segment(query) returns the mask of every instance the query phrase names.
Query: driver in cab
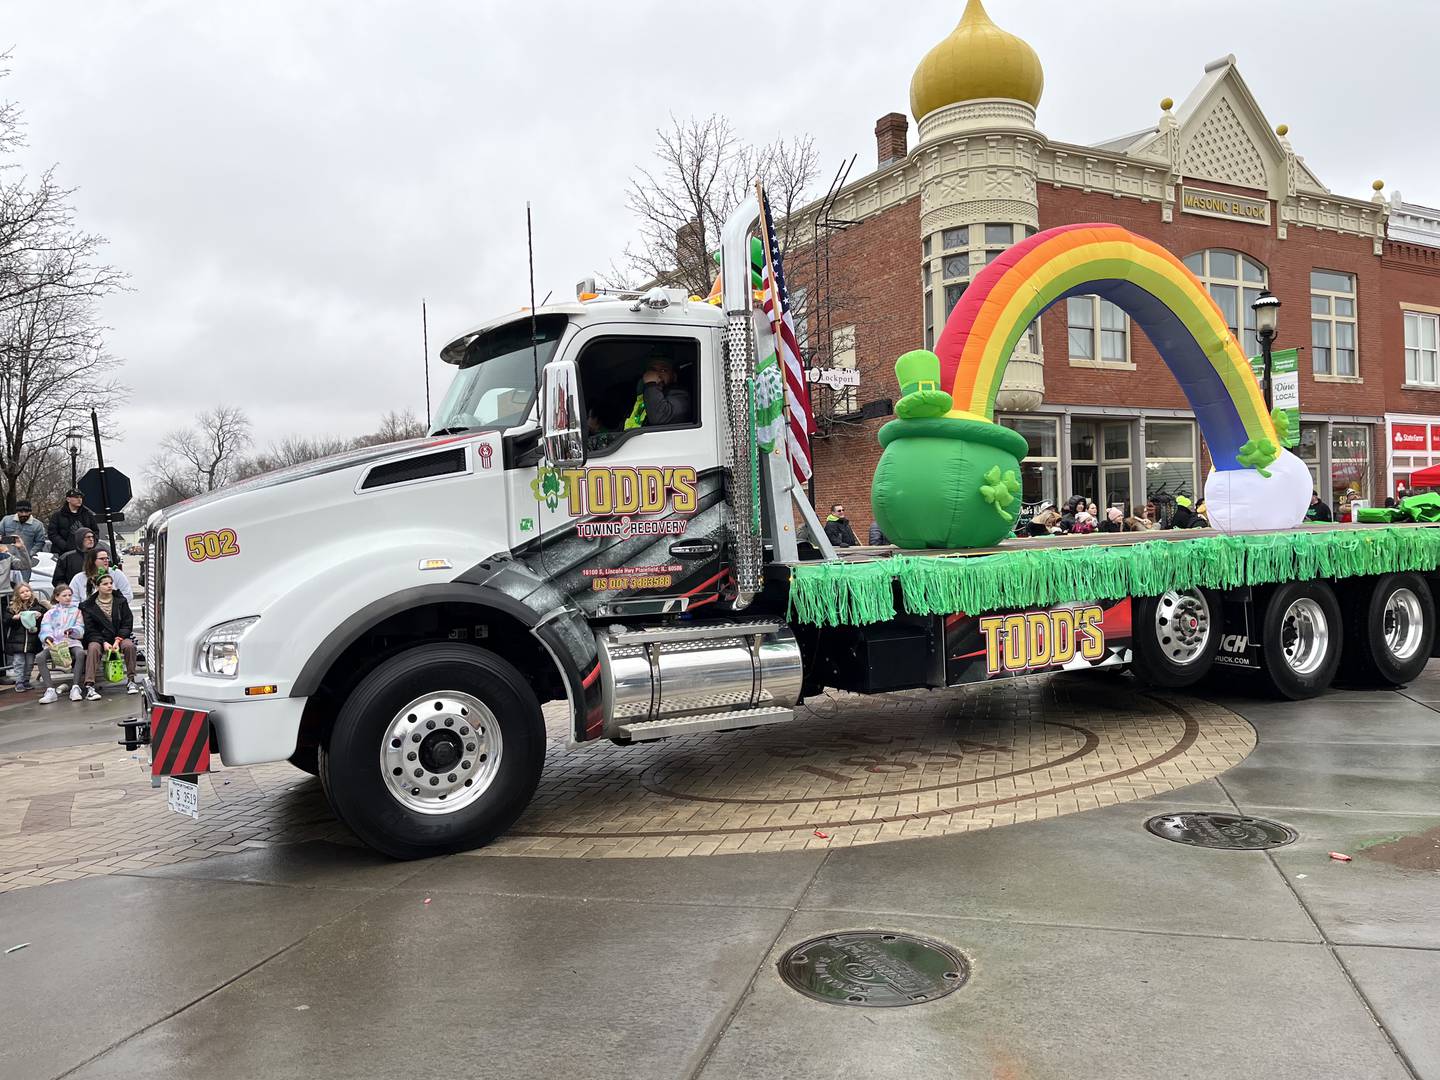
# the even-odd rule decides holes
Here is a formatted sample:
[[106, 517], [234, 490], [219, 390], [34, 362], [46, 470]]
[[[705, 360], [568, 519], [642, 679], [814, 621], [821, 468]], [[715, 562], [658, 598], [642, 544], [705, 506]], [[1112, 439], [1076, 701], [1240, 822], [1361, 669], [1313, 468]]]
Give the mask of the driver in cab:
[[664, 425], [689, 423], [692, 418], [692, 404], [690, 392], [677, 385], [678, 372], [674, 364], [668, 357], [656, 355], [649, 358], [638, 389], [633, 408], [623, 425], [625, 430]]

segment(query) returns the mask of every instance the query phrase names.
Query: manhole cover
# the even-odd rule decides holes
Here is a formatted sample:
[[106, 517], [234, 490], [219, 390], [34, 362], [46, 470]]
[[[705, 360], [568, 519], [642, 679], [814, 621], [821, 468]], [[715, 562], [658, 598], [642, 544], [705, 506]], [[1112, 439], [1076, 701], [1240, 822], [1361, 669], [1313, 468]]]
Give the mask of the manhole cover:
[[942, 997], [963, 986], [969, 975], [968, 963], [958, 952], [937, 943], [911, 935], [878, 931], [859, 931], [817, 937], [789, 949], [777, 964], [783, 981], [807, 997], [834, 1004], [876, 1007], [908, 1006]]
[[1188, 812], [1162, 815], [1147, 820], [1146, 827], [1153, 834], [1178, 843], [1217, 849], [1250, 850], [1273, 848], [1290, 844], [1298, 838], [1298, 833], [1288, 826], [1269, 820], [1229, 814]]

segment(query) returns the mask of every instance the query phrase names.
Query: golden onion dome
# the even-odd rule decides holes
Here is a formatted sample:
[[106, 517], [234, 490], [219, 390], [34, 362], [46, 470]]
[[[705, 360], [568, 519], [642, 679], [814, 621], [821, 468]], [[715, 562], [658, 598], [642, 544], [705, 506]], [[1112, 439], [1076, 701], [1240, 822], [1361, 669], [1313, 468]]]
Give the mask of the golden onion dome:
[[928, 52], [914, 73], [910, 93], [911, 110], [917, 121], [936, 109], [957, 102], [985, 98], [1019, 99], [1037, 107], [1043, 91], [1044, 79], [1039, 57], [1030, 44], [994, 25], [980, 0], [968, 0], [963, 16], [953, 32]]

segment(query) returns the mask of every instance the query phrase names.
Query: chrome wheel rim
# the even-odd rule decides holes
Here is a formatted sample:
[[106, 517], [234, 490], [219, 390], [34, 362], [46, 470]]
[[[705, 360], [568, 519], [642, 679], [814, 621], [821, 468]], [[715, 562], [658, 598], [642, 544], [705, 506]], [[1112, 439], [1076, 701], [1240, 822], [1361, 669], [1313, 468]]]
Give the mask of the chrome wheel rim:
[[455, 813], [474, 802], [491, 786], [498, 771], [503, 747], [498, 722], [490, 709], [472, 695], [447, 689], [418, 697], [396, 713], [385, 730], [378, 757], [388, 793], [403, 806], [418, 813], [434, 815]]
[[1298, 675], [1310, 675], [1322, 665], [1329, 650], [1330, 630], [1324, 610], [1314, 599], [1302, 598], [1292, 602], [1285, 611], [1280, 624], [1282, 653], [1287, 666]]
[[1154, 629], [1156, 639], [1165, 655], [1174, 664], [1184, 666], [1195, 662], [1204, 654], [1212, 631], [1210, 611], [1204, 595], [1197, 590], [1177, 591], [1172, 590], [1160, 595], [1155, 606]]
[[1412, 659], [1420, 647], [1423, 630], [1423, 611], [1417, 596], [1410, 589], [1401, 587], [1393, 591], [1386, 602], [1383, 614], [1383, 635], [1388, 652], [1398, 660]]

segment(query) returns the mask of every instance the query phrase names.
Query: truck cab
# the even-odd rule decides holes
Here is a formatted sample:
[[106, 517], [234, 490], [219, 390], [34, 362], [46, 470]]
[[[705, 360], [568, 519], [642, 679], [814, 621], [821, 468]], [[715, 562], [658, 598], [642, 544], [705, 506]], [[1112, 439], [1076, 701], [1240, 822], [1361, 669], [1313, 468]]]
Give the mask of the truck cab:
[[[664, 288], [549, 305], [494, 320], [455, 337], [440, 353], [456, 372], [426, 438], [352, 452], [272, 473], [156, 513], [147, 524], [144, 709], [130, 730], [143, 742], [147, 717], [201, 716], [212, 748], [230, 766], [284, 759], [319, 775], [337, 813], [371, 845], [402, 858], [475, 846], [502, 832], [529, 802], [545, 756], [542, 702], [565, 701], [569, 738], [629, 741], [789, 720], [800, 693], [801, 663], [795, 637], [763, 594], [761, 502], [747, 391], [758, 321], [751, 305], [748, 234], [732, 245], [745, 266], [734, 311]], [[765, 518], [793, 551], [795, 526], [788, 510]]]

